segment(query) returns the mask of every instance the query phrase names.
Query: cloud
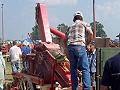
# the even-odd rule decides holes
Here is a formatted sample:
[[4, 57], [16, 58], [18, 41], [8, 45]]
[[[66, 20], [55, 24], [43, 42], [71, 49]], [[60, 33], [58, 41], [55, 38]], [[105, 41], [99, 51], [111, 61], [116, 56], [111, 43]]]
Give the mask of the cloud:
[[105, 29], [109, 37], [113, 38], [116, 37], [116, 36], [119, 32], [119, 27], [120, 15], [119, 17], [120, 13], [120, 9], [119, 11], [120, 7], [119, 3], [120, 5], [120, 0], [105, 0], [107, 1], [102, 0], [104, 1], [102, 3], [98, 2], [100, 3], [96, 3], [96, 12], [97, 20], [103, 23], [105, 27]]
[[[120, 8], [119, 2], [120, 3], [120, 0], [111, 0], [110, 1], [102, 4], [97, 4], [96, 7], [97, 10], [96, 11], [97, 11], [97, 13], [99, 13], [100, 15], [102, 14], [102, 15], [104, 15], [104, 16], [117, 15], [118, 14], [119, 15], [120, 14], [120, 10], [119, 9]], [[101, 13], [101, 14], [100, 13]]]
[[44, 3], [48, 5], [59, 5], [61, 4], [64, 5], [62, 4], [67, 5], [72, 5], [77, 3], [77, 0], [36, 0], [36, 2], [39, 2]]

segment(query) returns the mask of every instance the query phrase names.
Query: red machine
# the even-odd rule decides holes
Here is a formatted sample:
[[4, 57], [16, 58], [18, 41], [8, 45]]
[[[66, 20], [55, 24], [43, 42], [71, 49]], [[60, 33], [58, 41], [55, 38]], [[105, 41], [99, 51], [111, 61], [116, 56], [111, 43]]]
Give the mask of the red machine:
[[65, 39], [65, 34], [60, 32], [54, 28], [50, 26], [49, 25], [47, 13], [46, 8], [44, 4], [39, 4], [38, 2], [36, 9], [36, 20], [38, 24], [40, 32], [40, 37], [42, 42], [40, 44], [36, 45], [35, 44], [34, 52], [33, 54], [27, 55], [27, 59], [29, 63], [29, 68], [27, 73], [24, 72], [18, 73], [13, 74], [13, 77], [16, 78], [15, 82], [14, 82], [17, 88], [17, 90], [37, 90], [38, 87], [42, 89], [39, 90], [55, 90], [56, 84], [56, 82], [62, 87], [60, 88], [69, 87], [71, 86], [70, 73], [70, 66], [68, 60], [66, 60], [65, 55], [61, 52], [60, 47], [59, 45], [52, 42], [51, 32], [60, 37], [64, 39]]
[[2, 47], [2, 51], [3, 55], [6, 55], [7, 54], [9, 49], [9, 45], [7, 44], [3, 44]]

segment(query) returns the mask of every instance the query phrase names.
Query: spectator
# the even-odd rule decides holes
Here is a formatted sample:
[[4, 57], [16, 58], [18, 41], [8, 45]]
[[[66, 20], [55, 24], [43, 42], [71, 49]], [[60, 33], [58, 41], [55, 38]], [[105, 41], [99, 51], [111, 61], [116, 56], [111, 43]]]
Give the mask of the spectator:
[[27, 71], [28, 67], [28, 61], [26, 59], [26, 55], [31, 53], [30, 52], [29, 42], [25, 41], [23, 43], [22, 49], [21, 47], [23, 60], [23, 65], [24, 71]]
[[93, 90], [96, 90], [96, 83], [95, 79], [96, 71], [96, 54], [95, 41], [92, 41], [87, 47], [88, 51], [87, 49], [88, 54], [88, 58], [90, 70], [91, 80], [91, 86], [93, 86]]
[[3, 90], [4, 81], [5, 77], [5, 61], [2, 55], [1, 48], [0, 46], [0, 90]]
[[89, 36], [88, 34], [89, 40], [87, 42], [89, 43], [91, 40], [93, 36], [93, 33], [89, 25], [90, 24], [85, 23], [83, 20], [83, 15], [80, 11], [76, 11], [74, 16], [73, 21], [74, 22], [72, 26], [71, 25], [66, 34], [67, 36], [67, 45], [69, 58], [70, 64], [71, 79], [72, 85], [72, 90], [78, 90], [78, 81], [77, 70], [79, 66], [82, 71], [82, 76], [83, 90], [90, 90], [90, 72], [88, 60], [87, 55], [86, 49], [85, 32], [88, 32]]
[[104, 69], [103, 76], [102, 77], [100, 90], [110, 90], [109, 87], [111, 87], [111, 90], [120, 90], [120, 53], [118, 53], [118, 54], [107, 60], [105, 64]]
[[18, 45], [16, 41], [13, 41], [13, 46], [10, 48], [9, 53], [11, 64], [13, 73], [20, 72], [21, 71], [20, 66], [20, 59], [22, 55], [22, 53], [20, 47], [18, 47]]

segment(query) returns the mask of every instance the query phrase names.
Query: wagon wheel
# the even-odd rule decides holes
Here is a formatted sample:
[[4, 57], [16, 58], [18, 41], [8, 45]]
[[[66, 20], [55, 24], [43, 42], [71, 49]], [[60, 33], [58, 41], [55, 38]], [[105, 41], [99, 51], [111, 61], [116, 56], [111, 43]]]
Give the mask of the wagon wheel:
[[27, 76], [23, 76], [20, 80], [19, 78], [18, 86], [18, 90], [34, 90], [33, 87], [33, 85], [29, 77]]

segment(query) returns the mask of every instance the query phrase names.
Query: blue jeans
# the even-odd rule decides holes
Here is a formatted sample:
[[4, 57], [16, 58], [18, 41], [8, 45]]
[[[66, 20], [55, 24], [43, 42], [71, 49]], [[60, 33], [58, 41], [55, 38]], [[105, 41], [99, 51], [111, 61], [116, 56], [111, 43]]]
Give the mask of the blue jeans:
[[28, 62], [25, 58], [23, 61], [23, 67], [26, 72], [28, 69]]
[[18, 61], [12, 61], [11, 64], [13, 73], [20, 72], [20, 60], [16, 60]]
[[82, 78], [83, 90], [90, 90], [91, 83], [90, 76], [90, 72], [88, 60], [85, 46], [77, 45], [68, 45], [68, 50], [69, 56], [70, 66], [71, 78], [72, 86], [72, 90], [78, 90], [78, 81], [77, 72], [78, 66], [82, 71]]

